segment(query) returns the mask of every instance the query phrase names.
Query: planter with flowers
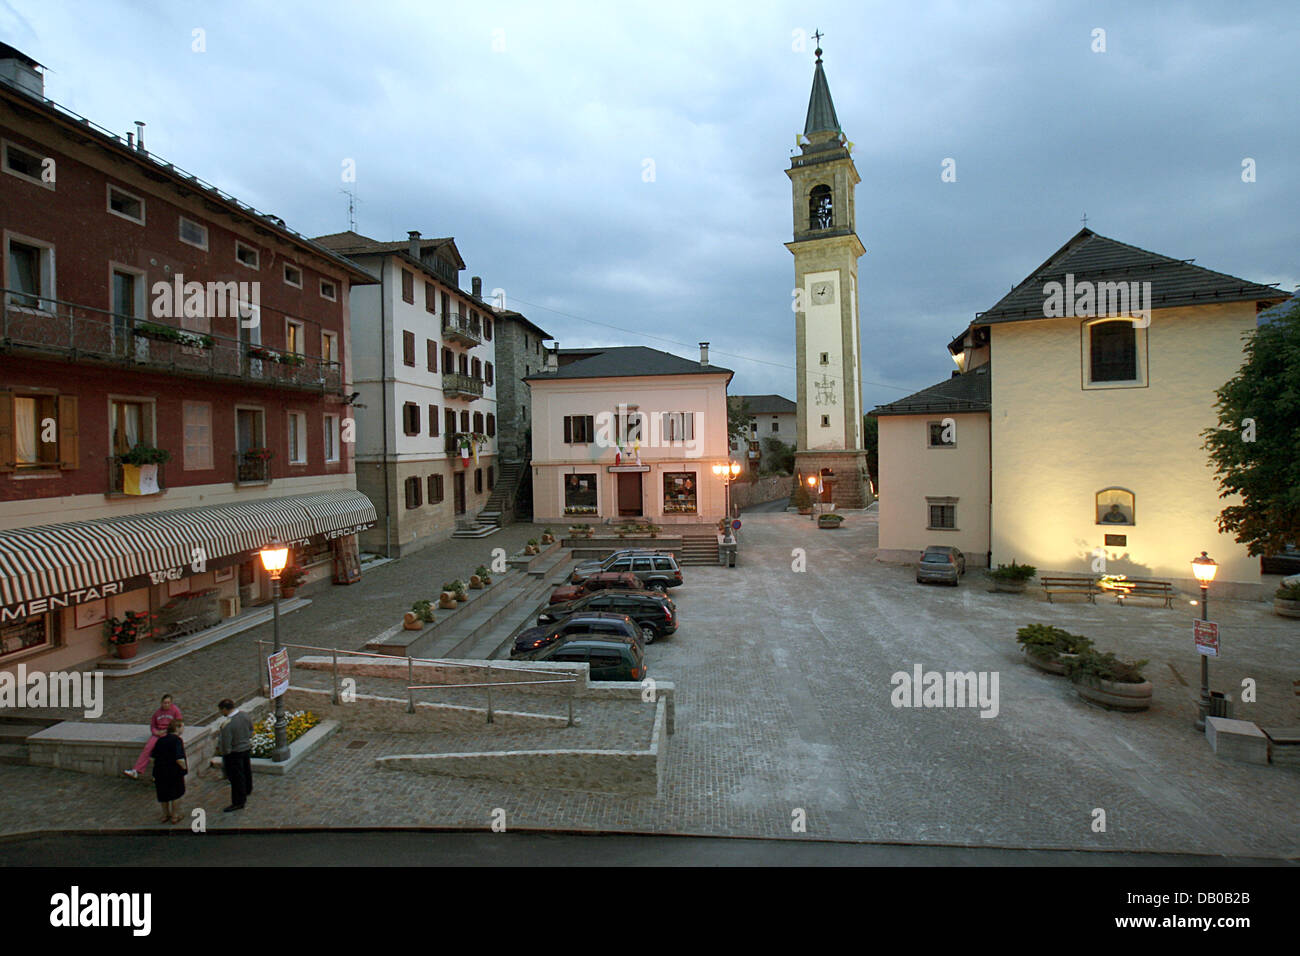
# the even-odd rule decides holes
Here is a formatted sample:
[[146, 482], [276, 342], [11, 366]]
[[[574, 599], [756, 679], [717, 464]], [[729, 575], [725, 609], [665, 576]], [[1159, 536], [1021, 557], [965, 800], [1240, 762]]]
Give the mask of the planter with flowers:
[[474, 574], [481, 582], [483, 587], [489, 587], [492, 583], [492, 578], [489, 569], [484, 565], [479, 565], [475, 570]]
[[1273, 603], [1274, 612], [1280, 616], [1291, 618], [1300, 618], [1300, 583], [1290, 585], [1282, 584], [1275, 592]]
[[281, 596], [287, 598], [293, 597], [305, 578], [305, 573], [300, 567], [289, 565], [282, 569], [280, 576], [280, 584]]
[[154, 494], [160, 491], [158, 483], [158, 466], [170, 460], [170, 452], [144, 443], [138, 443], [128, 451], [117, 456], [116, 460], [121, 464], [123, 472], [121, 490], [127, 494], [137, 495]]
[[546, 545], [554, 543], [554, 537], [551, 529], [548, 528], [544, 530], [541, 539], [541, 544]]
[[464, 602], [468, 600], [468, 596], [466, 584], [458, 579], [443, 584], [443, 591], [451, 593], [457, 602]]
[[535, 555], [539, 553], [539, 544], [537, 539], [529, 539], [524, 550], [525, 555]]
[[114, 617], [108, 618], [105, 623], [106, 641], [117, 657], [121, 659], [133, 658], [138, 653], [138, 642], [143, 637], [150, 636], [152, 632], [151, 627], [152, 615], [128, 610], [121, 619]]
[[838, 529], [842, 524], [844, 520], [843, 515], [832, 512], [820, 514], [818, 517], [818, 527], [828, 529]]
[[144, 321], [136, 323], [133, 332], [135, 336], [152, 340], [172, 343], [193, 348], [209, 349], [213, 347], [214, 341], [211, 336], [205, 334], [183, 330], [162, 324]]
[[[274, 753], [275, 741], [275, 715], [271, 714], [263, 720], [254, 725], [250, 751], [251, 758], [271, 759]], [[286, 732], [287, 742], [291, 744], [303, 736], [310, 730], [321, 723], [321, 717], [310, 711], [297, 711], [286, 714]]]

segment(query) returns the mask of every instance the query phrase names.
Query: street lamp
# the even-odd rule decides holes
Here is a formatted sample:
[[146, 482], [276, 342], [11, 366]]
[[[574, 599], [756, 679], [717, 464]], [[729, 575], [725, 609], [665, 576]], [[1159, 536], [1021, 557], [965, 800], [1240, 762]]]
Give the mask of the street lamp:
[[737, 477], [741, 470], [741, 466], [734, 461], [727, 464], [713, 464], [712, 469], [713, 473], [724, 481], [724, 505], [728, 523], [731, 518], [729, 499], [729, 488], [731, 481]]
[[[281, 649], [280, 634], [280, 609], [279, 605], [281, 593], [280, 576], [287, 562], [289, 549], [276, 538], [272, 538], [271, 542], [260, 551], [259, 555], [264, 568], [271, 577], [273, 586], [273, 630], [274, 644], [273, 653], [278, 653]], [[287, 737], [287, 722], [284, 711], [284, 694], [275, 697], [275, 717], [274, 748], [272, 758], [274, 762], [288, 761], [290, 753]]]
[[[1200, 556], [1192, 560], [1192, 570], [1200, 586], [1202, 615], [1200, 620], [1208, 622], [1208, 586], [1213, 581], [1217, 571], [1218, 564], [1203, 551]], [[1211, 701], [1208, 680], [1208, 655], [1201, 654], [1201, 685], [1197, 719], [1194, 724], [1196, 729], [1203, 732], [1210, 712]]]
[[[810, 513], [810, 520], [816, 520], [817, 505], [819, 500], [821, 491], [820, 486], [820, 477], [815, 475], [807, 477], [807, 483], [809, 487], [813, 503], [812, 509]], [[815, 490], [816, 494], [812, 494]]]

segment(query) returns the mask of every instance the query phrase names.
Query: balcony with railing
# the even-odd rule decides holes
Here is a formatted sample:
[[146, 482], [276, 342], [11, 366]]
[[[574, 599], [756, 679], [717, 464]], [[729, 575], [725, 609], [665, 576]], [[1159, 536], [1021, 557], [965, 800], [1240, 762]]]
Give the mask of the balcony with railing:
[[161, 464], [149, 466], [135, 466], [141, 470], [135, 471], [133, 480], [128, 483], [126, 469], [118, 456], [109, 456], [107, 460], [108, 496], [127, 496], [160, 494], [166, 490], [165, 473], [165, 466]]
[[[183, 376], [238, 381], [246, 383], [307, 390], [338, 391], [343, 384], [340, 364], [271, 349], [242, 340], [182, 329], [161, 320], [149, 320], [42, 297], [33, 306], [31, 297], [17, 291], [6, 294], [0, 326], [0, 350], [85, 362], [137, 368]], [[269, 311], [261, 309], [264, 324]]]
[[484, 381], [459, 373], [444, 373], [442, 377], [442, 388], [445, 398], [459, 398], [471, 400], [482, 397], [484, 388]]
[[272, 482], [270, 457], [263, 449], [247, 452], [233, 454], [234, 464], [235, 484], [239, 485], [252, 484], [268, 484]]
[[467, 315], [453, 314], [443, 315], [442, 326], [444, 338], [467, 347], [474, 347], [483, 343], [481, 321], [470, 319]]

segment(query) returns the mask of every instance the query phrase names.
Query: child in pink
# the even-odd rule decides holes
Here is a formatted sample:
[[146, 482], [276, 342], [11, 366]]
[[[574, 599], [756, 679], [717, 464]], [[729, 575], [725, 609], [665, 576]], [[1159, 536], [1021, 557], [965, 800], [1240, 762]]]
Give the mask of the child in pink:
[[174, 705], [172, 696], [169, 694], [162, 697], [160, 707], [153, 713], [150, 726], [151, 734], [133, 768], [124, 771], [125, 775], [134, 779], [147, 767], [156, 743], [167, 733], [167, 729], [173, 720], [182, 719], [181, 711]]

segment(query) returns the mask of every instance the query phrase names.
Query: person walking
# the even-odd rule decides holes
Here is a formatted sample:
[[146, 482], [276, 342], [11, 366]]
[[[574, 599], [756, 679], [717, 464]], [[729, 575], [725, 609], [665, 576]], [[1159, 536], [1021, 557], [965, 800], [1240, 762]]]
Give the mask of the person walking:
[[179, 717], [170, 721], [164, 733], [152, 749], [153, 771], [157, 800], [162, 806], [162, 822], [175, 824], [180, 822], [179, 801], [185, 792], [185, 778], [188, 768], [182, 736], [183, 722]]
[[168, 725], [174, 720], [182, 719], [181, 711], [173, 702], [172, 695], [166, 694], [162, 697], [160, 705], [151, 718], [150, 727], [151, 734], [133, 767], [123, 771], [125, 775], [133, 779], [138, 779], [140, 775], [147, 767], [155, 746], [166, 733]]
[[219, 744], [225, 773], [231, 788], [231, 804], [222, 812], [231, 812], [243, 809], [248, 795], [252, 793], [253, 787], [251, 763], [251, 741], [253, 725], [249, 717], [237, 708], [231, 698], [221, 700], [218, 706], [220, 711], [226, 719], [219, 732]]

